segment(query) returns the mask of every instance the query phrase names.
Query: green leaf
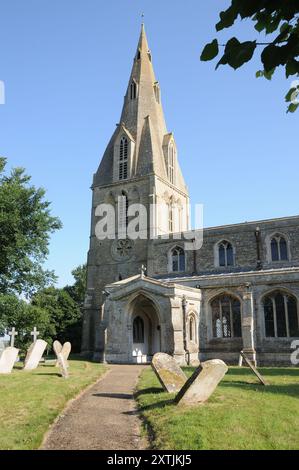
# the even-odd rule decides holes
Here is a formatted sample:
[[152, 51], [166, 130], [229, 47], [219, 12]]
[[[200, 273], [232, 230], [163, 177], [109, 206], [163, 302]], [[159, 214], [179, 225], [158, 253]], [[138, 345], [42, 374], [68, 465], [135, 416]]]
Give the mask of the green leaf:
[[256, 41], [247, 41], [242, 43], [241, 43], [237, 52], [236, 53], [235, 57], [232, 58], [228, 63], [235, 69], [240, 67], [251, 59], [254, 53], [256, 46]]
[[264, 66], [264, 71], [269, 72], [274, 68], [280, 65], [281, 63], [281, 48], [272, 44], [271, 44], [264, 48], [264, 49], [261, 55], [261, 59]]
[[256, 78], [259, 78], [264, 76], [264, 71], [260, 70], [256, 72]]
[[219, 31], [225, 28], [232, 26], [238, 15], [238, 11], [236, 7], [232, 4], [226, 11], [222, 11], [220, 14], [220, 20], [216, 25], [216, 30]]
[[291, 75], [299, 74], [299, 62], [292, 58], [286, 64], [286, 76], [287, 78]]
[[271, 80], [276, 68], [275, 67], [269, 71], [264, 71], [264, 76], [267, 80]]
[[226, 65], [228, 64], [227, 59], [227, 57], [225, 53], [216, 65], [215, 69], [217, 70], [220, 65]]
[[256, 41], [247, 41], [243, 43], [240, 43], [237, 38], [233, 37], [227, 43], [225, 47], [225, 52], [224, 54], [216, 66], [216, 70], [220, 64], [221, 65], [229, 64], [232, 68], [236, 69], [240, 67], [245, 63], [249, 61], [252, 57], [256, 46]]
[[290, 28], [290, 27], [289, 23], [286, 22], [284, 23], [280, 26], [280, 33], [282, 33], [288, 29]]
[[294, 113], [297, 109], [299, 105], [299, 103], [291, 103], [288, 107], [287, 109], [287, 113]]
[[213, 59], [217, 56], [219, 52], [219, 48], [217, 39], [214, 39], [213, 41], [205, 46], [201, 54], [200, 59], [202, 61], [208, 61]]
[[288, 92], [285, 97], [285, 101], [288, 102], [289, 102], [295, 99], [298, 94], [299, 90], [299, 86], [297, 87], [292, 87]]

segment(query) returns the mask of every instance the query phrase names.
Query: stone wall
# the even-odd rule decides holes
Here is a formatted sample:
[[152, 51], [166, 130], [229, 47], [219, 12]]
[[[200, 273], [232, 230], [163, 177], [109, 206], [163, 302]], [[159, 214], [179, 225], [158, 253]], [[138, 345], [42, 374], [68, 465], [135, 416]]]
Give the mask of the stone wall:
[[[299, 266], [299, 217], [287, 217], [289, 218], [276, 219], [238, 224], [204, 229], [203, 236], [203, 244], [201, 249], [194, 252], [190, 251], [186, 251], [186, 274], [224, 273], [255, 270], [258, 268], [270, 269], [278, 267], [284, 267]], [[149, 274], [153, 276], [172, 274], [169, 265], [168, 255], [172, 248], [177, 245], [184, 247], [184, 239], [176, 240], [176, 233], [167, 240], [160, 238], [152, 241], [149, 251]], [[287, 240], [289, 255], [288, 261], [272, 262], [270, 258], [270, 236], [277, 233], [283, 235]], [[232, 244], [234, 251], [234, 257], [235, 261], [234, 266], [220, 267], [217, 263], [217, 244], [225, 240]], [[257, 240], [255, 233], [258, 227], [260, 235], [260, 260], [258, 260]]]

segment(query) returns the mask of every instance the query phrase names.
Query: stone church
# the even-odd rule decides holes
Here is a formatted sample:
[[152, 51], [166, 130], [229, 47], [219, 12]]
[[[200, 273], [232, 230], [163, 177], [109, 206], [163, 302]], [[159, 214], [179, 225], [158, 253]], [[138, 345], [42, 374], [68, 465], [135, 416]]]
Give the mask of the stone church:
[[[154, 353], [160, 351], [172, 354], [180, 364], [195, 364], [200, 360], [219, 358], [230, 364], [237, 364], [240, 350], [244, 350], [250, 359], [260, 364], [291, 364], [292, 343], [299, 335], [299, 216], [207, 228], [203, 230], [203, 243], [200, 249], [186, 250], [184, 240], [175, 235], [190, 230], [188, 190], [178, 162], [176, 142], [173, 133], [167, 130], [162, 107], [159, 83], [156, 79], [143, 25], [125, 97], [120, 120], [107, 147], [93, 180], [92, 188], [93, 192], [87, 290], [84, 310], [82, 354], [98, 361], [117, 363], [149, 362]], [[98, 209], [103, 205], [113, 206], [117, 220], [122, 218], [126, 228], [130, 217], [130, 206], [141, 203], [146, 209], [148, 219], [141, 237], [134, 239], [119, 233], [116, 227], [116, 237], [97, 237], [97, 227], [103, 213]], [[155, 212], [151, 218], [151, 207], [161, 204], [168, 209], [166, 213]]]

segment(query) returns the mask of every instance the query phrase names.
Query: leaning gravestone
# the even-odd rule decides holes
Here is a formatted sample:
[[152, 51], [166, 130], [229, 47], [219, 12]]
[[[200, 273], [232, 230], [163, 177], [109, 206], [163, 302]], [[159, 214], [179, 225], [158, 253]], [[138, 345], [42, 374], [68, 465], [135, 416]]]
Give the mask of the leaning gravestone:
[[205, 402], [215, 390], [218, 384], [227, 372], [228, 368], [226, 364], [222, 360], [214, 359], [201, 363], [201, 366], [197, 368], [191, 377], [187, 381], [178, 394], [175, 399], [176, 403], [187, 405], [196, 405]]
[[[240, 358], [244, 359], [246, 363], [257, 377], [258, 377], [259, 381], [265, 386], [269, 385], [268, 383], [261, 375], [253, 364], [247, 357], [243, 351], [241, 351], [240, 354]], [[239, 361], [239, 365], [240, 363], [242, 361]], [[242, 363], [241, 364], [242, 366]]]
[[25, 360], [24, 370], [32, 370], [38, 367], [40, 361], [47, 346], [47, 342], [43, 340], [39, 339], [37, 339], [34, 343], [33, 342], [27, 352], [27, 354]]
[[184, 373], [179, 366], [173, 357], [165, 353], [156, 353], [153, 357], [151, 364], [153, 369], [157, 376], [161, 384], [166, 391], [170, 393], [177, 392], [180, 390], [185, 383], [187, 379]]
[[67, 362], [62, 352], [63, 348], [60, 342], [56, 340], [53, 344], [53, 348], [57, 358], [57, 362], [59, 367], [60, 367], [62, 377], [67, 378], [69, 377], [68, 370]]
[[[64, 343], [62, 347], [61, 343], [58, 340], [57, 342], [57, 349], [57, 351], [60, 346], [61, 350], [60, 351], [63, 356], [67, 367], [69, 367], [67, 361], [71, 351], [71, 343], [69, 342]], [[59, 362], [57, 359], [56, 366], [57, 367], [59, 367]]]
[[0, 373], [3, 374], [7, 374], [11, 373], [12, 370], [18, 356], [19, 350], [19, 349], [9, 346], [2, 353], [0, 359]]

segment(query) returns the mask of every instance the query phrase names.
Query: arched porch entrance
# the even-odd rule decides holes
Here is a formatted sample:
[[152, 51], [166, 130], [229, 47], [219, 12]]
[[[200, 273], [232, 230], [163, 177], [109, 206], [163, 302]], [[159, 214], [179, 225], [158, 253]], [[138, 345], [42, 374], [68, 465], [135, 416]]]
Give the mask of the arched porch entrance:
[[161, 327], [157, 310], [154, 304], [150, 299], [143, 295], [139, 295], [131, 304], [131, 316], [130, 314], [131, 322], [131, 333], [132, 357], [134, 362], [139, 362], [141, 363], [150, 362], [154, 354], [161, 351]]

